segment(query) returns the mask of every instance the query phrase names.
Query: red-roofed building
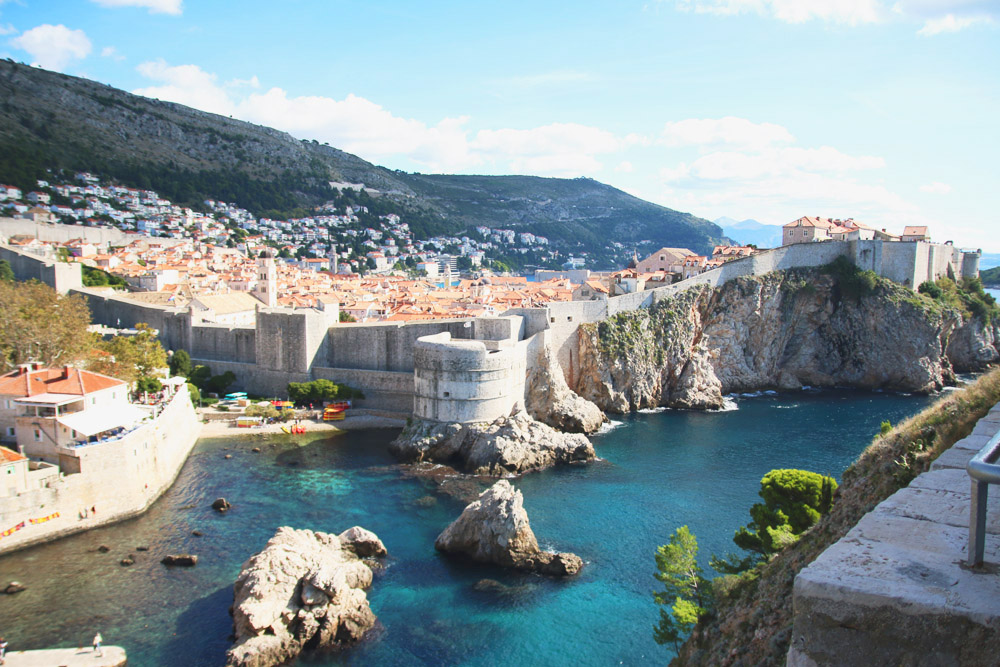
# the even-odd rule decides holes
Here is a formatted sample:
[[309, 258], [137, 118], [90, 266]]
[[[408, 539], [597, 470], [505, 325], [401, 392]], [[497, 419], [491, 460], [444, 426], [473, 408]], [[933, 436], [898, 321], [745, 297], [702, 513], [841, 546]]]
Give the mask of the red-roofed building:
[[68, 366], [57, 368], [42, 368], [37, 364], [23, 364], [18, 368], [0, 377], [0, 424], [5, 442], [15, 441], [22, 453], [36, 459], [59, 464], [61, 450], [64, 455], [69, 448], [119, 432], [148, 416], [147, 411], [131, 404], [128, 399], [128, 385], [123, 381], [96, 373]]

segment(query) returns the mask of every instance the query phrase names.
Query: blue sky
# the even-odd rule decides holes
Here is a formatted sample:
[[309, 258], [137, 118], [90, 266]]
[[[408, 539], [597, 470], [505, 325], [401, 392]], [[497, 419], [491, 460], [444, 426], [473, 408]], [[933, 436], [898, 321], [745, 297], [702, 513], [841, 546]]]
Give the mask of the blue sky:
[[780, 224], [806, 214], [857, 219], [870, 225], [898, 231], [906, 224], [928, 224], [935, 239], [1000, 253], [1000, 191], [995, 164], [1000, 148], [1000, 0], [651, 0], [604, 2], [506, 2], [502, 3], [287, 0], [281, 3], [252, 0], [0, 0], [0, 56], [100, 81], [119, 88], [283, 129], [300, 138], [317, 139], [387, 167], [426, 172], [590, 176], [654, 202], [712, 219], [724, 215]]

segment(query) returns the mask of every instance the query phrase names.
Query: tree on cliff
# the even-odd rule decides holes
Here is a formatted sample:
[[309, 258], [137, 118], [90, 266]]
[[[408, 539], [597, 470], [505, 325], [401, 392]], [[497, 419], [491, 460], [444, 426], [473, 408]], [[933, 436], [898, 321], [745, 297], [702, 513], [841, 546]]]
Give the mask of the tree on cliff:
[[660, 621], [654, 628], [654, 639], [659, 644], [673, 643], [675, 650], [679, 650], [679, 642], [687, 636], [700, 619], [708, 613], [712, 600], [710, 582], [702, 576], [702, 571], [697, 562], [698, 546], [696, 538], [685, 525], [675, 531], [668, 544], [658, 547], [655, 557], [657, 567], [656, 578], [664, 584], [664, 590], [654, 592], [654, 599], [660, 606]]
[[732, 573], [745, 570], [798, 540], [799, 536], [830, 511], [837, 484], [833, 478], [809, 471], [790, 469], [777, 469], [769, 472], [762, 479], [759, 494], [764, 501], [753, 505], [750, 510], [752, 522], [736, 531], [733, 540], [738, 547], [751, 553], [743, 560], [729, 555], [728, 560], [713, 558], [711, 566], [719, 572]]
[[84, 298], [77, 295], [64, 297], [50, 287], [37, 281], [15, 282], [0, 280], [0, 371], [5, 371], [21, 363], [38, 361], [48, 366], [74, 363], [84, 358], [92, 345], [93, 336], [86, 330], [90, 323], [90, 314]]

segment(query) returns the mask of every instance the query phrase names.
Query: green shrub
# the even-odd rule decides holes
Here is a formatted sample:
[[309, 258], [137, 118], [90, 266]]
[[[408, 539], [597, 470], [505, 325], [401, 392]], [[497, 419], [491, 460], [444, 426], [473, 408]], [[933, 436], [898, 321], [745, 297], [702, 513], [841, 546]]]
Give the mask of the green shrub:
[[943, 293], [942, 289], [934, 283], [929, 281], [923, 281], [918, 288], [918, 292], [926, 295], [934, 299], [937, 299], [941, 297]]

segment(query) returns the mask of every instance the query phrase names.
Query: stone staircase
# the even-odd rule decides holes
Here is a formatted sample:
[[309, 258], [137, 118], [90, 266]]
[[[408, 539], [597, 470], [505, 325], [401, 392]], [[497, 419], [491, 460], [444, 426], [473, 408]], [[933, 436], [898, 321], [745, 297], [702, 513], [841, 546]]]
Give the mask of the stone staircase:
[[977, 423], [972, 434], [956, 443], [933, 463], [931, 469], [878, 505], [851, 530], [799, 573], [794, 582], [794, 624], [787, 664], [793, 667], [842, 665], [1000, 665], [1000, 488], [992, 486], [988, 507], [985, 565], [972, 571], [965, 564], [968, 546], [971, 481], [964, 466], [1000, 429], [1000, 403]]

